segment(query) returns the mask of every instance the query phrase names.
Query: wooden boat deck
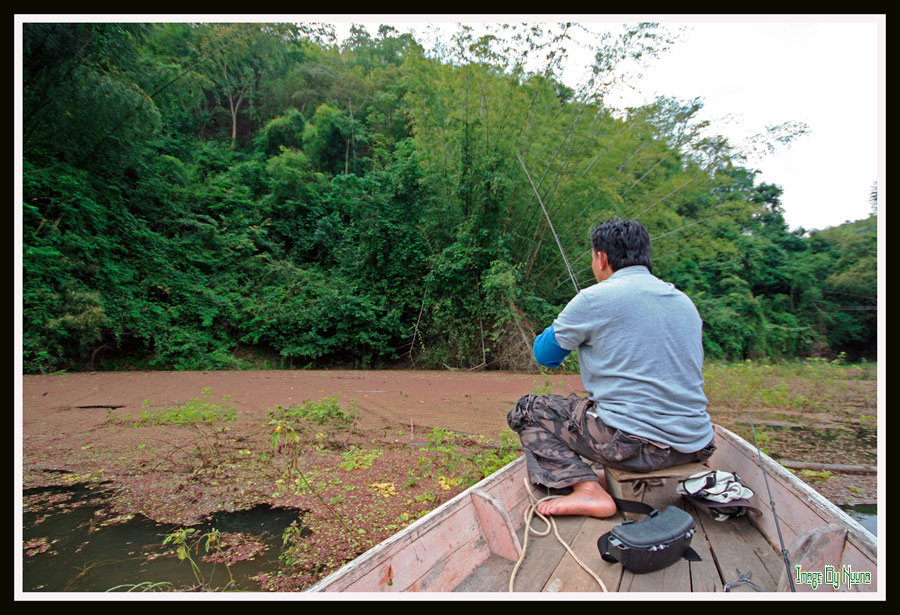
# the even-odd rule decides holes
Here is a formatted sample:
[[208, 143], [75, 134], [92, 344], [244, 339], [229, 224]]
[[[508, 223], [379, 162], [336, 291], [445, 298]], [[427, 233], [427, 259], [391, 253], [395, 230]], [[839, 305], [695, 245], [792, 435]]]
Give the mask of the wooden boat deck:
[[[624, 513], [603, 520], [578, 516], [555, 518], [559, 534], [581, 561], [603, 580], [607, 592], [646, 592], [663, 593], [724, 591], [724, 586], [750, 573], [749, 580], [766, 591], [789, 591], [787, 572], [780, 550], [779, 532], [790, 556], [790, 566], [818, 572], [829, 566], [871, 573], [871, 581], [838, 588], [822, 582], [815, 588], [799, 584], [796, 591], [836, 591], [877, 592], [878, 553], [875, 537], [847, 515], [785, 469], [730, 432], [716, 425], [718, 449], [707, 462], [710, 468], [736, 472], [754, 492], [760, 513], [718, 522], [686, 501], [673, 490], [682, 474], [692, 475], [698, 468], [682, 466], [647, 474], [631, 475], [608, 469], [607, 484], [614, 496], [645, 502], [658, 510], [674, 504], [693, 514], [697, 529], [691, 544], [702, 561], [681, 560], [659, 571], [637, 575], [623, 570], [619, 564], [602, 561], [596, 540], [632, 513]], [[509, 579], [523, 550], [526, 555], [516, 574], [513, 592], [603, 592], [601, 585], [575, 561], [552, 532], [546, 536], [525, 535], [524, 514], [533, 501], [527, 485], [526, 460], [522, 457], [460, 494], [307, 590], [313, 592], [509, 592]], [[767, 483], [778, 506], [779, 526], [770, 510]], [[756, 592], [748, 583], [732, 586], [728, 592]], [[539, 532], [546, 530], [541, 518], [532, 519], [532, 527]]]
[[[608, 592], [721, 592], [725, 584], [739, 579], [738, 570], [743, 574], [751, 573], [750, 580], [767, 591], [776, 591], [780, 571], [784, 570], [783, 560], [756, 527], [745, 517], [719, 522], [683, 501], [682, 497], [660, 488], [649, 488], [641, 499], [659, 510], [672, 503], [692, 513], [698, 528], [690, 544], [703, 560], [698, 562], [681, 560], [666, 568], [652, 573], [634, 574], [615, 564], [602, 561], [597, 546], [597, 538], [625, 520], [622, 512], [605, 520], [582, 517], [555, 517], [559, 536], [568, 543], [579, 559], [601, 578]], [[514, 592], [603, 592], [602, 588], [593, 577], [580, 566], [551, 531], [547, 536], [529, 536], [525, 558], [516, 573]], [[506, 592], [516, 562], [496, 555], [492, 555], [452, 590], [458, 592]], [[729, 588], [729, 592], [756, 592], [750, 585], [740, 584]], [[545, 531], [545, 525], [538, 517], [531, 522], [536, 531]], [[517, 532], [520, 543], [525, 544], [524, 527]]]

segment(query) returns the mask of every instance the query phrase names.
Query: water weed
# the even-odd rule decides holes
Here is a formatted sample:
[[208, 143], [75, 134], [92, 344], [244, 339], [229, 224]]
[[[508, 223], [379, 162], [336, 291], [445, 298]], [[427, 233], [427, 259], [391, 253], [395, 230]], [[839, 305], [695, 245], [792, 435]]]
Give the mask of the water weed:
[[360, 449], [352, 445], [349, 450], [341, 454], [343, 461], [337, 465], [347, 471], [351, 471], [357, 469], [365, 469], [371, 467], [374, 462], [382, 453], [380, 450], [366, 450]]
[[340, 448], [345, 444], [336, 440], [338, 432], [346, 432], [347, 439], [352, 434], [354, 426], [360, 415], [356, 400], [349, 400], [347, 409], [341, 407], [336, 397], [328, 397], [317, 401], [307, 399], [301, 404], [285, 407], [279, 405], [269, 410], [269, 424], [274, 427], [273, 438], [282, 429], [297, 432], [310, 432], [323, 447]]
[[[448, 490], [459, 486], [468, 487], [498, 470], [517, 458], [521, 450], [518, 438], [515, 433], [506, 428], [499, 434], [499, 443], [493, 443], [482, 437], [474, 437], [458, 434], [435, 427], [428, 439], [429, 443], [422, 449], [436, 454], [420, 457], [417, 465], [419, 477], [426, 477], [438, 480], [442, 490]], [[414, 484], [414, 477], [406, 484]], [[474, 452], [466, 449], [475, 448]]]

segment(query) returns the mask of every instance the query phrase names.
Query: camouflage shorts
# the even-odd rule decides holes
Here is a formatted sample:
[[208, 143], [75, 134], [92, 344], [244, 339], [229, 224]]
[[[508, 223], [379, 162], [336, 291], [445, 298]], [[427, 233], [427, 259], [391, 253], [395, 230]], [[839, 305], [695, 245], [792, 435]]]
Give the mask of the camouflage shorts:
[[565, 397], [560, 395], [529, 395], [522, 396], [508, 414], [507, 421], [511, 429], [518, 433], [524, 449], [531, 481], [546, 487], [559, 488], [588, 480], [597, 481], [597, 476], [588, 461], [629, 471], [646, 472], [679, 464], [706, 460], [716, 448], [714, 441], [695, 453], [683, 453], [673, 449], [667, 445], [632, 435], [606, 425], [592, 413], [593, 401], [573, 394]]

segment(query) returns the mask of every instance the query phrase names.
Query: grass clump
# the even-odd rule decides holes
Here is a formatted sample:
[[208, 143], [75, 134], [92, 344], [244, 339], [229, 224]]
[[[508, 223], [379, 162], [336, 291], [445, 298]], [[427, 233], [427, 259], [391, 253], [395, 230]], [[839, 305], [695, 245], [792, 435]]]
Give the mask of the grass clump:
[[804, 469], [800, 471], [801, 476], [810, 481], [824, 481], [832, 477], [833, 473], [828, 470], [824, 470], [820, 471]]
[[278, 421], [293, 422], [309, 422], [320, 425], [346, 426], [352, 424], [360, 415], [356, 408], [357, 404], [355, 400], [350, 400], [346, 409], [341, 407], [336, 397], [327, 397], [316, 402], [306, 398], [303, 403], [287, 407], [277, 406], [269, 411], [270, 419]]
[[203, 388], [201, 396], [193, 398], [181, 406], [168, 406], [155, 410], [148, 410], [150, 400], [145, 400], [140, 416], [134, 420], [129, 413], [120, 419], [109, 414], [106, 421], [134, 426], [149, 425], [194, 425], [203, 424], [210, 425], [218, 421], [225, 422], [231, 422], [235, 420], [236, 414], [235, 408], [229, 404], [230, 396], [224, 395], [220, 404], [209, 399], [210, 388]]

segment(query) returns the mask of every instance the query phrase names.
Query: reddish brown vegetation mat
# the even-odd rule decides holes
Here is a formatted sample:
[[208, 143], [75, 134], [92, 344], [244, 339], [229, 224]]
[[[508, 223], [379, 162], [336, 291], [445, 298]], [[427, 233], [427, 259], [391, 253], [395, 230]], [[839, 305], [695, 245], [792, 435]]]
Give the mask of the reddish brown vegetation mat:
[[[242, 371], [234, 372], [106, 372], [24, 377], [22, 392], [22, 456], [24, 489], [89, 481], [102, 482], [115, 493], [106, 523], [140, 514], [173, 527], [190, 525], [217, 511], [244, 510], [262, 504], [305, 512], [302, 525], [317, 538], [293, 552], [286, 570], [257, 578], [261, 590], [293, 590], [302, 588], [456, 494], [478, 467], [453, 465], [491, 451], [506, 426], [505, 415], [519, 397], [527, 392], [582, 392], [580, 376], [543, 376], [536, 374], [400, 371]], [[274, 449], [270, 410], [336, 396], [344, 408], [353, 399], [361, 415], [349, 430], [322, 432], [301, 442], [301, 457], [293, 462], [284, 448]], [[202, 396], [216, 403], [225, 400], [236, 412], [234, 421], [209, 425], [130, 425], [125, 418], [136, 418], [144, 411], [179, 406]], [[773, 455], [790, 448], [801, 459], [837, 463], [870, 463], [870, 453], [849, 456], [847, 442], [830, 440], [807, 443], [782, 432], [766, 442]], [[837, 503], [876, 501], [876, 476], [833, 476], [826, 479], [811, 477], [809, 483]], [[428, 452], [429, 437], [436, 428], [456, 433], [455, 446], [464, 453], [452, 459]], [[710, 407], [714, 420], [739, 433], [748, 432], [739, 414]], [[49, 551], [53, 537], [26, 545], [29, 555]], [[232, 536], [233, 552], [258, 550], [240, 542], [246, 538]], [[856, 442], [860, 449], [874, 454], [874, 441]]]

